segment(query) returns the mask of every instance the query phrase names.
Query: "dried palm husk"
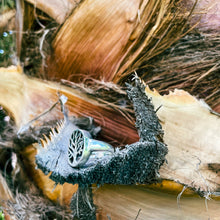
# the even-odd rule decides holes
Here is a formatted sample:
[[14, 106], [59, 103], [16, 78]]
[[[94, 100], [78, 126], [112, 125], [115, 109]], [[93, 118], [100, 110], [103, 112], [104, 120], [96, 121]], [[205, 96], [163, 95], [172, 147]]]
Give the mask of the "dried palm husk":
[[186, 27], [187, 20], [191, 13], [179, 8], [178, 4], [171, 0], [161, 1], [156, 0], [144, 1], [107, 1], [95, 0], [97, 1], [85, 0], [73, 12], [64, 23], [58, 32], [53, 42], [53, 55], [50, 60], [48, 70], [49, 77], [70, 79], [73, 81], [80, 81], [80, 76], [91, 76], [96, 79], [100, 79], [117, 83], [133, 71], [139, 68], [142, 64], [163, 51], [181, 37]]

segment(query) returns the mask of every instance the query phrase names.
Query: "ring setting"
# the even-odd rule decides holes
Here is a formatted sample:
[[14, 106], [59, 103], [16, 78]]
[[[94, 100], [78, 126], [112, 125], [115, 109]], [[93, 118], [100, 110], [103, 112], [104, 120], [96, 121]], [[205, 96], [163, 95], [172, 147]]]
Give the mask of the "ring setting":
[[114, 153], [114, 149], [111, 145], [104, 142], [98, 140], [92, 139], [90, 133], [86, 131], [78, 129], [77, 129], [72, 132], [69, 142], [68, 151], [68, 162], [70, 166], [74, 168], [79, 167], [83, 167], [91, 157], [96, 159], [101, 157], [100, 156], [106, 155], [110, 155]]

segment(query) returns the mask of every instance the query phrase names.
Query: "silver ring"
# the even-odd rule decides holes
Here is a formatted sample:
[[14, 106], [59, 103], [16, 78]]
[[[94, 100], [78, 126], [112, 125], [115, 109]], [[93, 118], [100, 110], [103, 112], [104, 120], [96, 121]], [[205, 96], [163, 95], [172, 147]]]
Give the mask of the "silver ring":
[[101, 152], [105, 152], [114, 153], [114, 150], [112, 146], [104, 142], [96, 140], [90, 138], [90, 134], [88, 132], [77, 129], [78, 130], [74, 130], [71, 136], [69, 141], [68, 154], [68, 162], [71, 167], [81, 167], [86, 164], [90, 157], [93, 152], [97, 152], [97, 151]]

